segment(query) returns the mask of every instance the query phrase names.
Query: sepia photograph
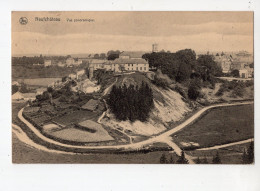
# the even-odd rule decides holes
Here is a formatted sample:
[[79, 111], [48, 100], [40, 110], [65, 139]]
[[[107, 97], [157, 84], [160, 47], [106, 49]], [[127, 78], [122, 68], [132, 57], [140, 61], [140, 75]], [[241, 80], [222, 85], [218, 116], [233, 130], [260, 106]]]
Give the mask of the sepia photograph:
[[12, 110], [12, 162], [19, 164], [65, 164], [165, 164], [169, 165], [182, 164], [204, 165], [239, 164], [255, 164], [254, 150], [254, 11], [100, 11], [11, 11], [11, 88]]

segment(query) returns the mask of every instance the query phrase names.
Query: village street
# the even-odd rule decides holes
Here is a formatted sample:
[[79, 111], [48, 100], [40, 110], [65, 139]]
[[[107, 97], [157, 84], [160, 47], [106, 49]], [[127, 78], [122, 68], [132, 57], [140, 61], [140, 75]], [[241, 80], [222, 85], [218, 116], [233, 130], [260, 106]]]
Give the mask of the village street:
[[[147, 145], [149, 145], [158, 142], [165, 143], [172, 147], [175, 153], [180, 156], [181, 154], [181, 149], [174, 143], [174, 139], [170, 136], [184, 128], [193, 122], [197, 119], [205, 112], [210, 109], [220, 107], [229, 106], [242, 105], [251, 104], [254, 102], [250, 101], [245, 101], [247, 102], [231, 103], [225, 103], [209, 106], [206, 107], [200, 110], [192, 116], [174, 128], [167, 131], [161, 134], [140, 142], [123, 145], [101, 146], [82, 146], [70, 145], [58, 142], [52, 139], [45, 137], [41, 132], [22, 116], [23, 108], [19, 111], [18, 116], [21, 121], [26, 124], [29, 129], [36, 135], [41, 139], [48, 143], [61, 146], [68, 148], [83, 149], [124, 149], [128, 150], [133, 149], [140, 149]], [[47, 149], [42, 146], [37, 144], [32, 141], [25, 140], [25, 139], [29, 139], [28, 136], [24, 135], [22, 140], [18, 135], [19, 139], [27, 144], [34, 144], [30, 146], [32, 146], [40, 150], [45, 149]], [[13, 128], [13, 130], [16, 129], [16, 135], [18, 133], [17, 132], [24, 133], [20, 127], [14, 124], [12, 124]], [[194, 163], [191, 156], [185, 154], [186, 159], [188, 160], [190, 164]]]

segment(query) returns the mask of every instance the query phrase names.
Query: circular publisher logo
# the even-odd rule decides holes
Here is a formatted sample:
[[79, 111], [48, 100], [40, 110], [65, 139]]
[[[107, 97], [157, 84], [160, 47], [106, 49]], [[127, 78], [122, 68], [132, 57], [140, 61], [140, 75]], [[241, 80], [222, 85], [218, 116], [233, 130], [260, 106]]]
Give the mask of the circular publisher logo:
[[28, 19], [25, 17], [21, 17], [19, 20], [20, 24], [25, 25], [28, 23]]

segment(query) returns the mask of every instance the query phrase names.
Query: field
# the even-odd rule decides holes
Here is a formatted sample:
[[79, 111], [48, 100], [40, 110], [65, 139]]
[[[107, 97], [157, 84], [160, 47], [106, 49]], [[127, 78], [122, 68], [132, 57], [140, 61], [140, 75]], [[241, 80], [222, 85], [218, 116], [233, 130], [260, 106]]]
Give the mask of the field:
[[254, 137], [254, 105], [245, 105], [241, 106], [236, 106], [217, 108], [210, 111], [206, 114], [203, 117], [193, 124], [184, 128], [183, 130], [173, 135], [175, 142], [181, 147], [187, 150], [189, 146], [185, 146], [184, 143], [188, 143], [193, 142], [199, 144], [198, 147], [208, 147], [228, 143], [234, 142], [247, 139]]
[[177, 156], [173, 153], [169, 153], [169, 151], [158, 151], [146, 153], [145, 155], [144, 153], [114, 154], [60, 154], [43, 151], [33, 148], [27, 145], [22, 142], [14, 135], [13, 136], [12, 158], [14, 163], [95, 163], [110, 163], [115, 164], [113, 163], [124, 164], [159, 164], [160, 158], [163, 153], [165, 154], [168, 160], [171, 155], [176, 162]]
[[80, 70], [85, 68], [86, 66], [87, 65], [83, 64], [79, 66], [69, 67], [64, 67], [52, 66], [48, 67], [38, 66], [25, 65], [17, 66], [12, 65], [12, 79], [15, 80], [20, 78], [24, 79], [29, 78], [61, 78], [75, 72], [75, 71]]
[[19, 79], [16, 81], [21, 82], [22, 82], [28, 85], [29, 86], [37, 86], [46, 87], [52, 83], [59, 80], [60, 82], [61, 80], [61, 78], [36, 78], [32, 79]]
[[209, 163], [212, 163], [213, 156], [215, 156], [218, 151], [221, 161], [222, 164], [241, 164], [242, 162], [242, 157], [244, 149], [247, 149], [250, 143], [244, 143], [246, 144], [241, 144], [223, 148], [222, 149], [214, 150], [201, 151], [197, 150], [193, 151], [187, 151], [186, 153], [196, 158], [199, 156], [201, 160], [202, 159], [205, 157], [206, 157]]
[[52, 132], [49, 132], [50, 135], [56, 138], [64, 140], [79, 142], [93, 142], [108, 141], [115, 140], [102, 128], [98, 129], [95, 133], [88, 132], [88, 131], [75, 128], [67, 128], [65, 129], [64, 129]]
[[93, 112], [85, 110], [81, 110], [65, 115], [61, 117], [54, 118], [53, 121], [54, 121], [65, 126], [70, 125], [71, 123], [75, 124], [85, 120], [94, 119], [98, 118], [98, 113]]

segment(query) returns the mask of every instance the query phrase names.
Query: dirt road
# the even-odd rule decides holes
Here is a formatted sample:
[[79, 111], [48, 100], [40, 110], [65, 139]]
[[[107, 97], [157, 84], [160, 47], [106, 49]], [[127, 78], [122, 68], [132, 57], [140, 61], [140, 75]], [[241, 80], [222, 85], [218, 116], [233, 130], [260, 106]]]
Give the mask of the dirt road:
[[[179, 131], [184, 128], [188, 125], [193, 122], [197, 119], [206, 111], [213, 108], [220, 107], [229, 106], [242, 105], [251, 104], [254, 102], [250, 101], [246, 101], [248, 102], [232, 103], [230, 104], [226, 103], [209, 106], [206, 107], [200, 110], [192, 116], [179, 125], [174, 128], [167, 131], [157, 136], [155, 136], [149, 139], [136, 143], [135, 143], [124, 145], [101, 146], [82, 146], [72, 145], [61, 143], [49, 138], [44, 136], [41, 132], [22, 116], [22, 115], [24, 108], [21, 109], [18, 114], [18, 118], [24, 123], [25, 123], [30, 130], [36, 135], [43, 140], [49, 143], [69, 148], [90, 149], [137, 149], [142, 148], [146, 145], [149, 145], [158, 142], [166, 143], [173, 148], [176, 153], [176, 154], [180, 155], [181, 154], [181, 150], [174, 142], [174, 140], [172, 140], [171, 135]], [[193, 163], [191, 156], [185, 155], [189, 163]], [[17, 129], [18, 127], [21, 132], [23, 130], [18, 126], [13, 124]], [[39, 145], [39, 147], [41, 146], [43, 145]]]

